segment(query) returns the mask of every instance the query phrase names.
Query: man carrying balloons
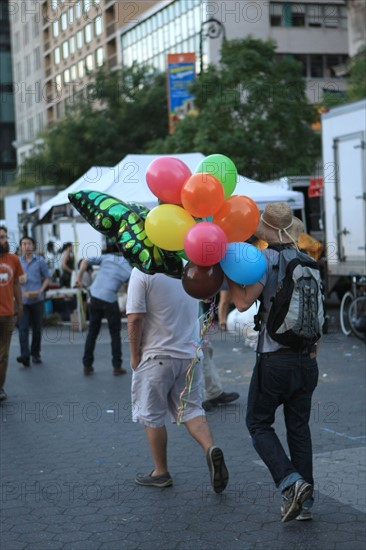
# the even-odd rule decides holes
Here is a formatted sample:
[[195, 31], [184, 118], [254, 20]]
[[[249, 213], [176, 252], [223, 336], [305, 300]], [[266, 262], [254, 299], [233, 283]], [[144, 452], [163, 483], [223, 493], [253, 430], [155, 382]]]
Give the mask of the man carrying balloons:
[[153, 461], [153, 468], [148, 474], [137, 474], [135, 480], [138, 485], [163, 488], [172, 486], [173, 480], [168, 470], [167, 455], [167, 431], [165, 425], [165, 417], [169, 411], [172, 422], [177, 422], [180, 408], [184, 402], [183, 421], [189, 433], [201, 446], [206, 456], [212, 487], [217, 494], [223, 492], [228, 482], [228, 474], [222, 450], [214, 444], [213, 437], [202, 406], [203, 388], [202, 366], [199, 361], [192, 372], [195, 359], [195, 344], [199, 337], [198, 310], [198, 301], [188, 296], [182, 286], [181, 281], [162, 274], [148, 275], [135, 268], [132, 272], [129, 284], [127, 303], [128, 329], [132, 373], [132, 419], [144, 425]]
[[[297, 249], [298, 236], [303, 232], [303, 223], [293, 216], [290, 207], [284, 203], [273, 203], [266, 206], [255, 235], [269, 244], [269, 248], [263, 251], [266, 261], [264, 273], [256, 282], [244, 282], [245, 270], [239, 268], [240, 263], [233, 262], [225, 272], [229, 278], [228, 282], [233, 300], [239, 311], [245, 311], [260, 297], [264, 307], [256, 361], [249, 389], [246, 422], [255, 448], [262, 460], [268, 467], [276, 485], [281, 491], [283, 500], [281, 508], [282, 523], [295, 519], [307, 520], [312, 518], [310, 509], [313, 503], [312, 449], [309, 422], [312, 395], [318, 381], [318, 370], [316, 358], [316, 349], [308, 349], [293, 350], [290, 344], [287, 346], [279, 343], [269, 336], [267, 329], [267, 321], [273, 298], [277, 290], [279, 253], [286, 248]], [[276, 409], [283, 406], [290, 456], [290, 460], [273, 428]]]

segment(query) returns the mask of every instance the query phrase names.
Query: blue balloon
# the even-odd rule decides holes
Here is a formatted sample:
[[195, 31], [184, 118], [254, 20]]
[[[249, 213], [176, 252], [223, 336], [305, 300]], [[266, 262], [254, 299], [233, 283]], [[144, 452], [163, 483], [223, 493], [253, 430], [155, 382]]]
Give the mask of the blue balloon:
[[227, 277], [239, 284], [248, 285], [256, 282], [262, 277], [266, 270], [266, 259], [262, 252], [254, 246], [244, 242], [236, 242], [228, 244], [225, 256], [220, 263], [222, 269]]

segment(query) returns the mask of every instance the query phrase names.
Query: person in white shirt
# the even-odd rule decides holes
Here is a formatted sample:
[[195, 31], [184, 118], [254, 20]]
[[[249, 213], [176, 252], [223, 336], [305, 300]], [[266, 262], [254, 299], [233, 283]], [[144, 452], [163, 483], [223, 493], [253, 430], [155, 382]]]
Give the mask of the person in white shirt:
[[[130, 276], [127, 301], [128, 329], [132, 374], [132, 421], [143, 423], [146, 431], [154, 466], [150, 474], [137, 474], [135, 481], [140, 485], [155, 487], [172, 487], [173, 481], [168, 469], [167, 458], [167, 432], [164, 419], [169, 411], [172, 422], [177, 422], [181, 405], [181, 393], [187, 385], [187, 372], [196, 354], [196, 344], [199, 338], [198, 301], [192, 298], [184, 291], [181, 281], [162, 274], [147, 275], [134, 268]], [[203, 386], [202, 364], [198, 362], [195, 366], [193, 380], [189, 391], [184, 392], [185, 405], [183, 421], [189, 433], [201, 446], [206, 455], [212, 487], [216, 493], [221, 493], [226, 488], [228, 481], [228, 474], [222, 450], [214, 444], [213, 437], [202, 406]]]

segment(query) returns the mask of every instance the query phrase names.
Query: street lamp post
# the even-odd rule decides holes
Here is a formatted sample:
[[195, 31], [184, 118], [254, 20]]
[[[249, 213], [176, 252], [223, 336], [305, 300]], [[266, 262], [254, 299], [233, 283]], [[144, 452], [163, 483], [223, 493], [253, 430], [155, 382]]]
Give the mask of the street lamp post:
[[215, 18], [211, 17], [205, 21], [201, 24], [200, 37], [200, 72], [202, 75], [203, 69], [203, 36], [208, 38], [213, 39], [219, 38], [222, 34], [224, 42], [226, 39], [226, 31], [224, 26], [222, 22]]

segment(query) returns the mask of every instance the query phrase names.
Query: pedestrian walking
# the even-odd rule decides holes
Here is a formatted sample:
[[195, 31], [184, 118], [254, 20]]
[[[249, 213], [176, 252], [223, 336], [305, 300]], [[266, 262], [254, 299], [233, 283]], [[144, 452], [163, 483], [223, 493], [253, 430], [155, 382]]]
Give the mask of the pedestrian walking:
[[19, 277], [24, 274], [19, 258], [15, 254], [11, 254], [8, 241], [7, 228], [4, 226], [0, 226], [0, 403], [8, 398], [7, 397], [4, 388], [8, 363], [9, 351], [11, 338], [14, 327], [14, 298], [17, 306], [16, 314], [18, 321], [20, 321], [23, 313], [23, 308]]
[[83, 276], [90, 266], [100, 266], [96, 276], [90, 287], [89, 320], [89, 326], [85, 344], [83, 359], [84, 375], [93, 375], [94, 352], [97, 338], [99, 334], [103, 317], [107, 319], [111, 340], [113, 374], [117, 376], [127, 372], [122, 366], [121, 321], [121, 316], [118, 303], [118, 291], [122, 285], [128, 281], [131, 273], [131, 267], [124, 257], [118, 253], [117, 245], [111, 245], [105, 254], [82, 260], [76, 281], [76, 287], [83, 288]]
[[165, 424], [165, 417], [169, 411], [172, 422], [177, 421], [182, 404], [180, 396], [184, 392], [185, 405], [183, 421], [190, 435], [200, 444], [206, 456], [210, 474], [210, 480], [215, 492], [220, 493], [225, 489], [228, 482], [228, 474], [222, 450], [214, 444], [213, 437], [202, 406], [203, 388], [202, 364], [198, 363], [195, 368], [189, 391], [184, 391], [187, 383], [187, 374], [195, 356], [195, 343], [199, 340], [198, 301], [185, 294], [181, 281], [162, 274], [148, 275], [135, 268], [132, 272], [129, 284], [127, 302], [128, 328], [132, 374], [132, 419], [144, 425], [154, 465], [150, 473], [136, 475], [135, 482], [139, 485], [164, 488], [172, 486], [173, 480], [168, 470], [167, 455], [167, 432]]
[[[284, 253], [290, 250], [293, 257], [300, 255], [297, 249], [297, 240], [303, 229], [302, 221], [292, 215], [290, 207], [284, 203], [273, 203], [266, 206], [255, 234], [259, 239], [264, 239], [270, 246], [263, 251], [267, 265], [265, 274], [258, 282], [244, 287], [228, 280], [232, 298], [239, 311], [246, 311], [257, 299], [261, 301], [260, 315], [261, 323], [256, 363], [251, 380], [248, 397], [246, 421], [255, 449], [269, 469], [275, 483], [282, 493], [281, 517], [283, 523], [295, 519], [311, 519], [311, 509], [313, 502], [313, 488], [312, 447], [309, 423], [312, 395], [318, 380], [318, 369], [316, 357], [316, 345], [294, 349], [293, 341], [278, 343], [273, 333], [269, 334], [269, 318], [278, 286], [280, 260]], [[283, 405], [290, 459], [287, 455], [273, 427], [276, 409]], [[317, 312], [314, 299], [307, 301], [308, 307], [309, 319], [315, 320]], [[300, 304], [295, 306], [295, 314], [300, 314]]]
[[202, 363], [204, 379], [204, 399], [202, 406], [205, 411], [210, 411], [216, 408], [217, 406], [229, 404], [237, 400], [241, 396], [236, 392], [225, 392], [214, 359], [212, 344], [208, 340], [203, 348], [203, 354]]
[[[23, 307], [23, 315], [19, 323], [19, 332], [20, 354], [17, 358], [17, 361], [26, 367], [30, 367], [30, 356], [34, 364], [42, 364], [41, 353], [41, 346], [42, 324], [44, 309], [45, 292], [49, 284], [49, 275], [47, 263], [43, 257], [35, 253], [35, 243], [32, 237], [23, 237], [20, 241], [20, 246], [21, 254], [20, 259], [25, 276], [24, 283], [21, 279], [21, 284]], [[32, 331], [31, 347], [29, 347], [29, 337], [30, 327]]]
[[73, 246], [71, 242], [66, 242], [62, 248], [61, 265], [61, 269], [60, 286], [62, 287], [71, 288], [72, 275], [75, 269], [75, 257], [73, 249]]

